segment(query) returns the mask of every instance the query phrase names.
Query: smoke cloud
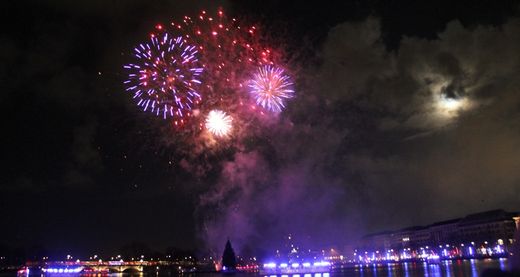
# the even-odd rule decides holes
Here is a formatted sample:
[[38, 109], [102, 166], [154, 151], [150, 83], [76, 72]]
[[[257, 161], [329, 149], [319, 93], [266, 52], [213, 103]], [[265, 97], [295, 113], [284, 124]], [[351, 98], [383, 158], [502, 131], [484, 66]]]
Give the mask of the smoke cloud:
[[204, 219], [200, 233], [211, 249], [221, 251], [226, 238], [230, 238], [238, 249], [258, 248], [268, 251], [280, 248], [284, 236], [291, 233], [303, 247], [314, 248], [336, 245], [344, 246], [366, 232], [380, 231], [384, 228], [398, 228], [461, 216], [465, 214], [498, 208], [518, 210], [520, 194], [518, 167], [520, 163], [520, 81], [517, 77], [520, 67], [520, 19], [511, 19], [502, 26], [476, 26], [469, 28], [456, 21], [447, 24], [446, 29], [430, 40], [404, 36], [397, 51], [389, 51], [384, 44], [378, 19], [372, 17], [360, 22], [344, 23], [332, 28], [319, 53], [319, 66], [304, 69], [297, 88], [298, 96], [275, 124], [263, 132], [253, 145], [238, 140], [237, 152], [222, 165], [217, 184], [201, 196], [199, 210]]

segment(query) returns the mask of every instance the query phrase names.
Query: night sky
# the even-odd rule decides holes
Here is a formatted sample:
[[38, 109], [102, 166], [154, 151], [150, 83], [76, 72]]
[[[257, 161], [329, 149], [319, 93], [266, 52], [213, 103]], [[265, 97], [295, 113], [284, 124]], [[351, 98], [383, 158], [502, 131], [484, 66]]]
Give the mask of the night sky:
[[[11, 1], [3, 4], [0, 38], [0, 80], [2, 111], [3, 170], [0, 179], [0, 246], [46, 249], [52, 255], [116, 254], [125, 243], [140, 242], [160, 251], [168, 247], [221, 250], [229, 237], [237, 249], [274, 250], [289, 232], [305, 247], [341, 246], [366, 233], [429, 223], [492, 209], [520, 210], [520, 6], [514, 1], [462, 1], [455, 3], [412, 1], [254, 1], [50, 1], [43, 1]], [[222, 6], [228, 14], [262, 24], [285, 47], [296, 75], [296, 96], [282, 114], [261, 131], [214, 151], [190, 152], [191, 144], [176, 136], [167, 121], [141, 111], [125, 91], [123, 66], [135, 44], [144, 39], [155, 25], [205, 10], [213, 11]]]

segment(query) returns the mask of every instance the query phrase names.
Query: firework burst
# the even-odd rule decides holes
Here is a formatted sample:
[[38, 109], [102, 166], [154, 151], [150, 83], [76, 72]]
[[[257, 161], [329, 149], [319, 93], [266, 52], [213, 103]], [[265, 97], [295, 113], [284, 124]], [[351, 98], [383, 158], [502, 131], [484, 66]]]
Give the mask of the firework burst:
[[247, 102], [247, 97], [244, 93], [250, 74], [260, 66], [273, 64], [278, 58], [278, 52], [264, 45], [262, 34], [257, 26], [243, 24], [233, 18], [229, 18], [220, 10], [215, 14], [210, 14], [203, 11], [196, 17], [185, 16], [181, 22], [173, 22], [169, 28], [182, 32], [198, 49], [201, 54], [200, 61], [206, 73], [203, 79], [204, 85], [201, 89], [205, 97], [202, 109], [208, 111], [212, 109], [225, 107], [228, 112], [235, 113], [239, 106]]
[[[171, 131], [174, 136], [168, 136], [170, 141], [182, 141], [185, 145], [189, 141], [197, 145], [205, 145], [208, 136], [203, 134], [211, 134], [215, 137], [226, 137], [233, 130], [233, 140], [236, 141], [257, 131], [262, 125], [255, 123], [264, 122], [265, 111], [259, 99], [249, 96], [251, 77], [262, 68], [274, 68], [283, 67], [282, 49], [274, 47], [264, 31], [259, 27], [242, 23], [233, 18], [227, 18], [222, 10], [214, 14], [202, 12], [196, 16], [184, 16], [182, 20], [163, 25], [156, 25], [150, 42], [137, 46], [134, 55], [137, 61], [125, 66], [130, 72], [129, 77], [125, 84], [143, 110], [167, 117], [173, 117], [173, 123], [182, 127], [171, 129], [170, 125], [158, 124]], [[279, 99], [269, 99], [269, 109], [280, 111], [288, 98], [279, 93]], [[283, 79], [284, 83], [290, 79]]]
[[229, 135], [231, 131], [232, 127], [232, 118], [224, 112], [219, 110], [211, 110], [207, 116], [205, 124], [207, 130], [216, 136], [220, 137], [224, 137]]
[[285, 101], [293, 97], [294, 97], [294, 91], [292, 87], [293, 83], [291, 81], [289, 76], [285, 74], [283, 69], [270, 66], [264, 66], [259, 68], [248, 86], [250, 89], [250, 93], [253, 97], [257, 105], [274, 112], [281, 112], [284, 107], [285, 109]]
[[160, 37], [152, 34], [149, 42], [141, 44], [133, 49], [136, 62], [125, 65], [124, 68], [129, 70], [128, 79], [123, 83], [127, 86], [126, 91], [131, 92], [138, 105], [145, 111], [149, 111], [164, 118], [170, 117], [177, 117], [175, 123], [184, 123], [185, 117], [190, 116], [190, 111], [201, 101], [201, 95], [198, 91], [201, 85], [200, 78], [203, 70], [198, 61], [198, 50], [196, 46], [188, 44], [182, 36], [175, 37], [163, 32]]

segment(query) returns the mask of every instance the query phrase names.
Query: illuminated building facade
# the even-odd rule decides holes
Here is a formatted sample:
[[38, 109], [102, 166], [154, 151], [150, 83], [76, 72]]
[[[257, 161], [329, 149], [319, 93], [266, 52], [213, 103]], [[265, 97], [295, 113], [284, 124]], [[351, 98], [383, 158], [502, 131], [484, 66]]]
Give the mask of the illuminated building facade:
[[407, 259], [425, 259], [431, 256], [437, 256], [441, 258], [493, 257], [503, 257], [509, 255], [510, 248], [514, 241], [514, 233], [519, 229], [520, 214], [498, 210], [494, 210], [468, 215], [462, 218], [439, 222], [426, 226], [416, 226], [394, 231], [388, 231], [365, 236], [354, 254], [357, 259], [365, 261], [377, 261]]

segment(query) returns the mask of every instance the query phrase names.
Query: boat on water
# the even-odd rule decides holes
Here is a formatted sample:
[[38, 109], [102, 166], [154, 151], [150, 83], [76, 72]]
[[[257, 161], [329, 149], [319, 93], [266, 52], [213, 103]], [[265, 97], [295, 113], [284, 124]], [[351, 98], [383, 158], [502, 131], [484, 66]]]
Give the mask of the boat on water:
[[429, 264], [440, 264], [440, 256], [436, 255], [431, 255], [427, 257], [426, 262]]
[[271, 276], [274, 275], [291, 275], [297, 277], [310, 277], [312, 274], [316, 277], [328, 277], [331, 267], [331, 263], [324, 261], [320, 261], [318, 262], [306, 262], [300, 263], [296, 262], [290, 263], [282, 263], [278, 264], [274, 263], [268, 263], [264, 264], [260, 270], [260, 274]]

